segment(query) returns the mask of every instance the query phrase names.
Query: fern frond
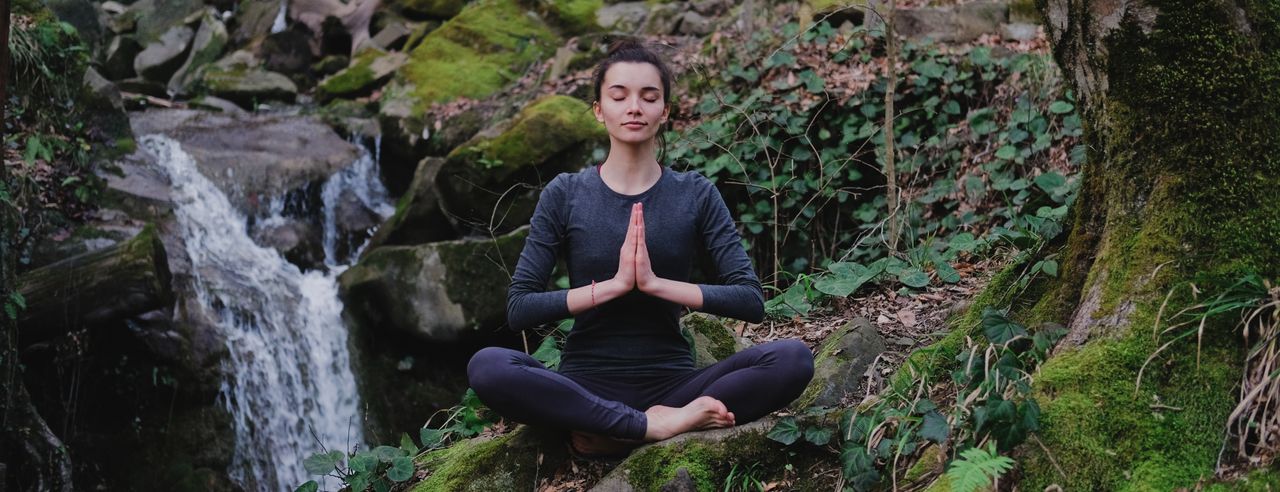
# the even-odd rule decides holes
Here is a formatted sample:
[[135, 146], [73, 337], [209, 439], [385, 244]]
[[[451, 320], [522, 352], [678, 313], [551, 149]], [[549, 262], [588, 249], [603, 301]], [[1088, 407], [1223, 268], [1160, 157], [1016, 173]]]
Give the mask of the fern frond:
[[998, 478], [1011, 469], [1014, 463], [1012, 459], [998, 454], [995, 450], [994, 445], [989, 445], [987, 449], [975, 447], [966, 450], [960, 453], [961, 458], [952, 462], [951, 466], [945, 474], [950, 481], [952, 490], [959, 492], [972, 492], [989, 486]]

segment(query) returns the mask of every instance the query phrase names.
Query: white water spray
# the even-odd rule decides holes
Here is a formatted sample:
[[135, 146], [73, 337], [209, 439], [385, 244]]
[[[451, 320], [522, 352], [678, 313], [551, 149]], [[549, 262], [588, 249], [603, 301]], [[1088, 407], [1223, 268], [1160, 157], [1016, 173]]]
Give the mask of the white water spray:
[[[291, 490], [309, 479], [301, 464], [304, 458], [322, 449], [346, 451], [364, 442], [358, 415], [359, 399], [347, 349], [347, 331], [341, 321], [342, 304], [337, 295], [336, 275], [347, 266], [303, 273], [274, 250], [254, 244], [247, 233], [246, 217], [233, 208], [225, 195], [197, 170], [196, 163], [172, 138], [150, 134], [139, 140], [169, 174], [176, 215], [191, 262], [197, 300], [207, 316], [227, 335], [231, 379], [224, 383], [222, 395], [236, 423], [236, 446], [230, 473], [247, 490]], [[357, 182], [335, 176], [336, 187]], [[335, 490], [341, 485], [331, 480], [322, 487]], [[362, 159], [370, 161], [376, 181], [376, 167], [365, 152]], [[369, 203], [388, 207], [373, 197]], [[357, 177], [371, 171], [352, 171]]]

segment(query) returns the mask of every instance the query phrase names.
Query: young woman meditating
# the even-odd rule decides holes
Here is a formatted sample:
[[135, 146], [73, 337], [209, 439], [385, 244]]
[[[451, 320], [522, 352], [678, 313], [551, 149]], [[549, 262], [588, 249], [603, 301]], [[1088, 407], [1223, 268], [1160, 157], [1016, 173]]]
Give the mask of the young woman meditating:
[[[615, 43], [594, 73], [594, 114], [609, 132], [611, 147], [605, 162], [573, 174], [559, 174], [542, 190], [508, 294], [508, 321], [513, 329], [526, 329], [574, 315], [576, 321], [565, 343], [558, 372], [552, 371], [522, 352], [490, 346], [474, 355], [468, 366], [469, 383], [484, 403], [510, 420], [571, 430], [573, 447], [581, 454], [615, 454], [643, 441], [658, 441], [692, 430], [729, 427], [758, 419], [798, 398], [813, 375], [813, 357], [806, 345], [797, 340], [782, 340], [751, 347], [705, 369], [695, 369], [690, 347], [680, 333], [679, 320], [684, 308], [755, 322], [763, 320], [763, 292], [728, 210], [714, 184], [696, 172], [676, 172], [655, 159], [659, 128], [670, 114], [671, 74], [660, 58], [636, 42]], [[717, 284], [687, 283], [699, 251], [708, 251], [718, 270]], [[547, 291], [558, 254], [565, 254], [571, 289]]]

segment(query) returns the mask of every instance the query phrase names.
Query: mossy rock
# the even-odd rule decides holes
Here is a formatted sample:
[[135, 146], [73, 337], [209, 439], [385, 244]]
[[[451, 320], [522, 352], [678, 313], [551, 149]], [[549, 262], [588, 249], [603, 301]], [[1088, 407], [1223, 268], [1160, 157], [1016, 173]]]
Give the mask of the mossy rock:
[[467, 0], [394, 0], [388, 5], [412, 17], [424, 17], [434, 19], [449, 19], [459, 14], [467, 4]]
[[[740, 473], [749, 467], [753, 467], [755, 476], [765, 482], [781, 479], [789, 473], [785, 468], [789, 463], [794, 470], [805, 470], [820, 462], [830, 462], [832, 456], [824, 449], [801, 442], [787, 446], [766, 437], [776, 422], [772, 418], [726, 429], [686, 433], [667, 440], [640, 447], [600, 481], [592, 490], [613, 492], [665, 490], [664, 486], [674, 481], [683, 469], [697, 491], [723, 490], [728, 477], [736, 470]], [[793, 490], [832, 490], [835, 485], [830, 477], [800, 474], [792, 484]], [[797, 423], [802, 427], [815, 425], [835, 427], [841, 415], [838, 411], [800, 417]]]
[[344, 300], [347, 314], [363, 325], [411, 336], [426, 342], [472, 341], [489, 337], [505, 323], [506, 291], [510, 281], [507, 271], [513, 269], [528, 232], [527, 227], [494, 239], [475, 239], [438, 242], [414, 246], [385, 246], [373, 250], [339, 277], [340, 294]]
[[493, 438], [479, 438], [462, 441], [447, 448], [428, 453], [417, 460], [417, 468], [426, 470], [431, 475], [408, 489], [414, 492], [527, 490], [533, 487], [541, 473], [546, 474], [558, 468], [568, 457], [565, 433], [554, 430], [522, 426], [511, 433]]
[[408, 59], [407, 55], [400, 53], [386, 53], [374, 48], [363, 52], [353, 59], [348, 67], [321, 81], [315, 90], [318, 99], [325, 101], [335, 98], [352, 98], [368, 95], [387, 81]]
[[285, 75], [260, 69], [243, 68], [227, 70], [210, 67], [203, 76], [203, 84], [211, 94], [234, 102], [247, 109], [252, 109], [258, 103], [276, 100], [291, 102], [295, 100], [298, 90], [297, 85]]
[[414, 112], [425, 112], [432, 103], [449, 101], [459, 97], [479, 99], [490, 95], [519, 78], [527, 65], [542, 59], [553, 51], [559, 40], [544, 20], [523, 7], [515, 0], [481, 0], [467, 6], [461, 13], [427, 35], [412, 51], [410, 61], [399, 72], [399, 78], [411, 91]]
[[734, 332], [724, 325], [723, 320], [716, 317], [700, 313], [691, 313], [680, 320], [682, 333], [689, 342], [694, 355], [695, 366], [699, 368], [706, 367], [725, 359], [741, 350], [747, 348], [748, 343], [735, 336]]
[[579, 35], [602, 30], [596, 19], [596, 11], [605, 5], [603, 0], [553, 0], [544, 3], [547, 17], [566, 35]]
[[[535, 101], [512, 118], [480, 132], [468, 142], [451, 152], [437, 179], [442, 204], [449, 214], [459, 222], [459, 228], [472, 228], [483, 231], [477, 224], [486, 224], [500, 231], [509, 230], [530, 220], [537, 195], [535, 190], [558, 173], [574, 171], [586, 165], [589, 149], [607, 138], [604, 129], [593, 117], [587, 104], [571, 97], [552, 95]], [[490, 224], [495, 209], [501, 207], [503, 224]]]
[[412, 245], [455, 238], [456, 234], [440, 207], [434, 181], [445, 159], [436, 157], [429, 157], [420, 162], [409, 190], [398, 201], [394, 215], [379, 227], [367, 246], [366, 252], [385, 245]]
[[792, 408], [801, 409], [813, 406], [835, 406], [857, 389], [867, 368], [885, 349], [885, 341], [874, 324], [864, 318], [855, 318], [827, 336], [815, 356], [815, 369], [814, 376], [808, 387], [793, 404]]

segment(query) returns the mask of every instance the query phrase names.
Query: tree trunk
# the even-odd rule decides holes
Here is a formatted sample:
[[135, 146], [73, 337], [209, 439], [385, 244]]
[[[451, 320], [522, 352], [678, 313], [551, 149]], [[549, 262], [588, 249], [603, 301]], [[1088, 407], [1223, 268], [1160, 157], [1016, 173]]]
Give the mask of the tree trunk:
[[1043, 408], [1041, 446], [1023, 446], [1023, 489], [1036, 491], [1056, 482], [1067, 490], [1147, 489], [1171, 490], [1213, 475], [1228, 413], [1234, 405], [1244, 353], [1232, 319], [1211, 320], [1198, 347], [1195, 335], [1171, 346], [1146, 367], [1140, 392], [1134, 388], [1138, 371], [1157, 347], [1186, 330], [1155, 335], [1170, 324], [1169, 315], [1195, 303], [1189, 283], [1202, 290], [1201, 300], [1250, 271], [1274, 279], [1280, 269], [1280, 95], [1280, 7], [1268, 0], [1133, 0], [1129, 1], [1039, 0], [1056, 58], [1074, 89], [1085, 123], [1085, 142], [1089, 149], [1070, 236], [1063, 247], [1062, 276], [1044, 287], [1031, 310], [1018, 314], [1028, 321], [1055, 321], [1068, 323], [1069, 334], [1036, 376], [1036, 396]]
[[55, 336], [69, 329], [95, 325], [139, 314], [169, 305], [173, 299], [165, 250], [153, 227], [148, 227], [132, 239], [114, 246], [82, 254], [26, 273], [19, 277], [19, 288], [27, 302], [27, 309], [21, 314], [19, 322], [21, 341], [24, 345]]

